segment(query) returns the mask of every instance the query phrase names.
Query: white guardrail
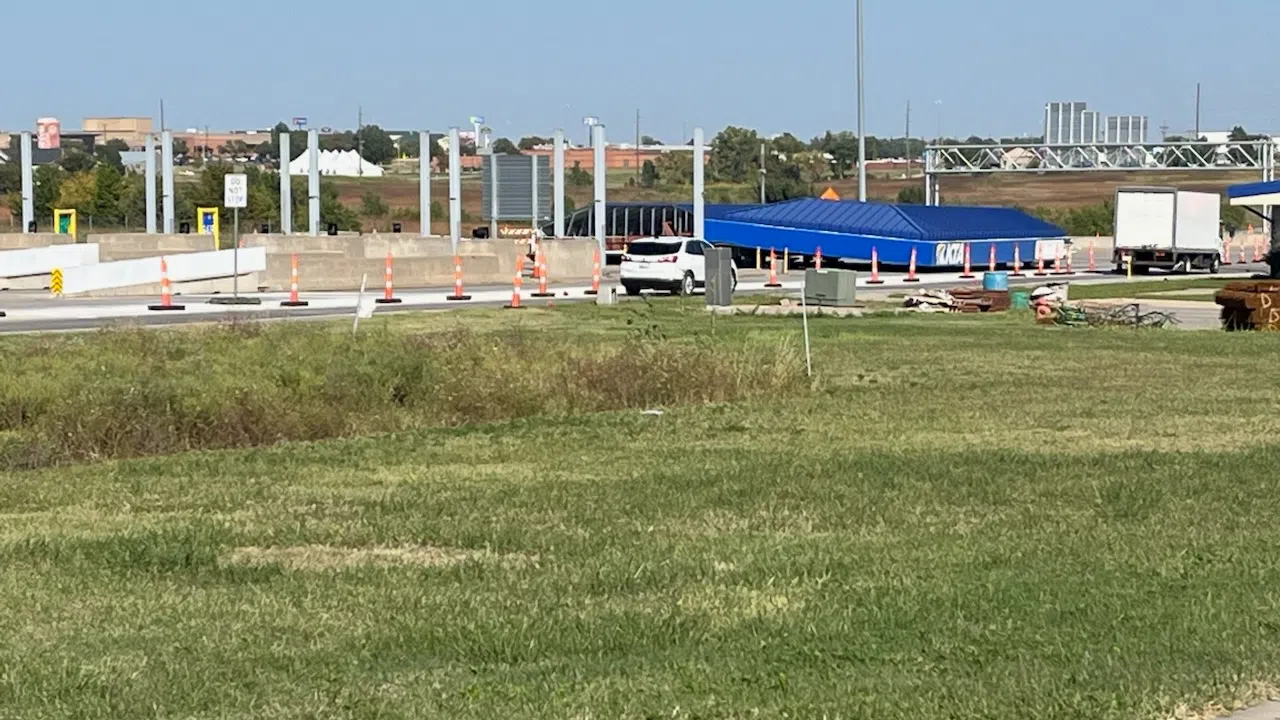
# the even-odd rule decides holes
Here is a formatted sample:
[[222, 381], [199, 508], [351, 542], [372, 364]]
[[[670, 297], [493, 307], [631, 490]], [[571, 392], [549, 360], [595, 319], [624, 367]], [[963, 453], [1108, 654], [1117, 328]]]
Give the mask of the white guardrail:
[[95, 265], [99, 263], [99, 245], [94, 243], [88, 244], [70, 244], [33, 248], [0, 251], [0, 278], [15, 278], [50, 274], [53, 269]]
[[[64, 268], [62, 293], [68, 295], [100, 290], [141, 285], [158, 284], [161, 279], [161, 256], [127, 260]], [[234, 274], [234, 250], [185, 253], [163, 256], [167, 263], [168, 279], [174, 283], [230, 277]], [[241, 274], [266, 271], [266, 247], [252, 247], [239, 249], [238, 270]]]

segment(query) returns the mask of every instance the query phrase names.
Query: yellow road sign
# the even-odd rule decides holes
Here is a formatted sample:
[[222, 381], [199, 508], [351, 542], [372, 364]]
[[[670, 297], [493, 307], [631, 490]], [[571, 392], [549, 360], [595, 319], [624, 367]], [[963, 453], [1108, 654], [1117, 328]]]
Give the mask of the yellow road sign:
[[63, 272], [60, 268], [56, 268], [51, 271], [50, 288], [51, 294], [57, 296], [61, 296], [63, 292]]

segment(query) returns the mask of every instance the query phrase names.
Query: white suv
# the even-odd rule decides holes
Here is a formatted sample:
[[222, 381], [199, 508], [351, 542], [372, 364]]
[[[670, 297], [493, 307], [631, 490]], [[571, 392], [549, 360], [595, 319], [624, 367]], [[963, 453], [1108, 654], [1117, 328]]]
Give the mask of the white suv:
[[[620, 269], [620, 280], [627, 294], [634, 296], [647, 289], [668, 291], [674, 294], [691, 295], [698, 288], [705, 287], [705, 252], [713, 246], [703, 240], [662, 237], [638, 239], [632, 242], [623, 256]], [[731, 269], [733, 286], [737, 284], [736, 266]]]

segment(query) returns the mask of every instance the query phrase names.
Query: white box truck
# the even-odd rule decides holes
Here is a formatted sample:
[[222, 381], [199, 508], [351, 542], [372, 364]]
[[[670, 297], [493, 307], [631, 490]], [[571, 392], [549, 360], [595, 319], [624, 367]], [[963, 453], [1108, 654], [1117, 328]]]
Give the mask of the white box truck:
[[1152, 268], [1181, 272], [1204, 268], [1215, 274], [1220, 269], [1222, 258], [1221, 221], [1221, 200], [1218, 194], [1184, 191], [1163, 187], [1122, 187], [1116, 191], [1114, 261], [1117, 272], [1126, 272], [1130, 261], [1135, 273], [1146, 273]]

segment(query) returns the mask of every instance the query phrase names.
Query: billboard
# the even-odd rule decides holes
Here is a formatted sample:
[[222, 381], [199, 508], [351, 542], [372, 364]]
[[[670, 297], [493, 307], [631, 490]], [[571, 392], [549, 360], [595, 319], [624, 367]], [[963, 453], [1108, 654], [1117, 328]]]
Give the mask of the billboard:
[[56, 149], [60, 148], [60, 121], [55, 118], [41, 118], [37, 120], [37, 145], [39, 149], [48, 150]]

